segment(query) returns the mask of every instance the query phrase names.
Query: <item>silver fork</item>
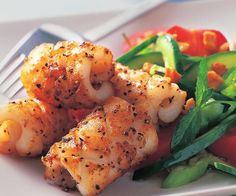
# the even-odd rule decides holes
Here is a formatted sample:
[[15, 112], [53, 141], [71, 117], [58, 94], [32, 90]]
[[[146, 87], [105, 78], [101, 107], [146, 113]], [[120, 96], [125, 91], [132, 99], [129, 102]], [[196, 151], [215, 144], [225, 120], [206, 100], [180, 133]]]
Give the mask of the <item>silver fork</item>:
[[28, 33], [24, 36], [8, 54], [2, 61], [0, 64], [0, 98], [1, 100], [5, 97], [9, 99], [14, 99], [20, 95], [25, 95], [25, 93], [21, 81], [19, 80], [20, 74], [21, 66], [25, 58], [35, 46], [46, 42], [55, 43], [62, 40], [72, 40], [82, 42], [83, 38], [77, 34], [63, 27], [56, 25], [50, 24], [46, 24], [39, 27], [39, 28]]

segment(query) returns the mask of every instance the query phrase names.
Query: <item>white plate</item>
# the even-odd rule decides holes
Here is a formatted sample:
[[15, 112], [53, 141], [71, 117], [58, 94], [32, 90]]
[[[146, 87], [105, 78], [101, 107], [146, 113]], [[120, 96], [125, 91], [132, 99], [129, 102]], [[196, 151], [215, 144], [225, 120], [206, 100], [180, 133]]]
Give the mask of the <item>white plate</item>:
[[[122, 33], [130, 34], [139, 30], [160, 26], [169, 26], [175, 24], [182, 25], [188, 27], [205, 28], [214, 28], [222, 30], [226, 36], [230, 38], [230, 40], [236, 39], [236, 28], [235, 24], [236, 18], [235, 11], [236, 5], [236, 1], [232, 0], [216, 0], [196, 1], [193, 2], [165, 4], [158, 8], [139, 18], [128, 25], [126, 25], [105, 39], [101, 40], [98, 42], [111, 48], [114, 52], [116, 56], [120, 55], [120, 48], [122, 40], [121, 32]], [[102, 194], [104, 196], [117, 196], [121, 195], [126, 196], [134, 195], [138, 196], [145, 195], [189, 195], [213, 195], [215, 196], [232, 195], [236, 194], [236, 178], [226, 175], [213, 172], [210, 172], [198, 181], [197, 181], [182, 187], [174, 189], [160, 189], [160, 179], [156, 177], [142, 182], [132, 182], [130, 179], [130, 174], [127, 174], [108, 187]], [[0, 156], [0, 195], [7, 196], [23, 195], [26, 196], [50, 196], [54, 195], [59, 196], [64, 196], [79, 195], [79, 192], [68, 193], [61, 191], [60, 188], [47, 184], [43, 178], [43, 168], [39, 160], [40, 159], [20, 159], [7, 156]]]

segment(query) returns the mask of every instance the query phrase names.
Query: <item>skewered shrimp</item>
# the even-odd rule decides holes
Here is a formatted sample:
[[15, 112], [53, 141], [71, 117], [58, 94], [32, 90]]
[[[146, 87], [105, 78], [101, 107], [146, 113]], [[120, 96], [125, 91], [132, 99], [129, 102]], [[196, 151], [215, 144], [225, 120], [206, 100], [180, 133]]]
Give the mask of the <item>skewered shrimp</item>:
[[59, 42], [55, 45], [51, 44], [43, 44], [32, 50], [25, 62], [21, 74], [21, 80], [29, 95], [41, 100], [45, 101], [56, 106], [71, 107], [77, 108], [82, 106], [87, 107], [93, 107], [96, 103], [100, 104], [107, 98], [113, 95], [113, 89], [109, 80], [112, 77], [114, 65], [112, 61], [113, 57], [111, 52], [106, 48], [94, 45], [91, 43], [86, 42], [80, 45], [76, 42], [62, 41], [64, 42]]
[[131, 103], [137, 103], [135, 104], [146, 105], [148, 111], [150, 116], [152, 116], [153, 122], [156, 123], [158, 119], [166, 123], [173, 122], [180, 114], [185, 103], [186, 96], [186, 92], [181, 90], [176, 83], [170, 83], [169, 79], [167, 78], [156, 76], [151, 77], [149, 74], [140, 70], [132, 70], [122, 65], [118, 64], [115, 67], [114, 77], [112, 79], [113, 84], [115, 89], [116, 95], [126, 100]]
[[60, 142], [54, 144], [51, 148], [49, 152], [42, 160], [46, 168], [45, 176], [48, 180], [66, 188], [71, 188], [77, 186], [82, 195], [95, 195], [99, 193], [109, 184], [120, 176], [130, 168], [138, 164], [145, 159], [157, 149], [158, 139], [155, 126], [151, 123], [150, 116], [148, 116], [144, 107], [137, 107], [118, 97], [111, 97], [106, 101], [104, 106], [99, 106], [85, 119], [79, 123], [77, 128], [72, 129]]
[[39, 101], [35, 99], [25, 99], [10, 103], [6, 106], [0, 108], [0, 152], [8, 154], [10, 153], [17, 154], [21, 156], [31, 156], [29, 157], [40, 155], [44, 151], [48, 150], [50, 146], [53, 142], [58, 141], [64, 134], [65, 136], [67, 130], [73, 126], [72, 123], [67, 123], [69, 122], [69, 118], [65, 109], [58, 109], [44, 102]]

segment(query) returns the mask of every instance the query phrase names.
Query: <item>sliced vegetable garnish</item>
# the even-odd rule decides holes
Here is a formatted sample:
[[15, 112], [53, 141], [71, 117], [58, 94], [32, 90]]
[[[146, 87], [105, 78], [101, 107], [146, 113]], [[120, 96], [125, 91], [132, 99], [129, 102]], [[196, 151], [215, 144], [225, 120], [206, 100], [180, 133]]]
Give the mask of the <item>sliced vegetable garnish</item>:
[[223, 76], [224, 78], [224, 85], [221, 87], [224, 88], [232, 84], [235, 84], [236, 82], [236, 60], [235, 63], [235, 67], [230, 68]]
[[182, 55], [182, 64], [185, 65], [194, 63], [198, 63], [205, 57], [195, 56], [190, 56], [183, 54]]
[[150, 75], [153, 75], [163, 73], [161, 74], [165, 73], [165, 68], [158, 65], [152, 65], [152, 66], [150, 70]]
[[236, 155], [235, 151], [236, 145], [236, 127], [234, 127], [228, 131], [224, 136], [219, 139], [208, 148], [208, 150], [217, 156], [224, 158], [228, 162], [236, 166]]
[[159, 36], [156, 42], [156, 50], [161, 52], [164, 60], [165, 66], [165, 67], [176, 70], [180, 73], [184, 72], [183, 71], [183, 68], [181, 60], [181, 56], [182, 56], [177, 43], [174, 39], [174, 38], [169, 35], [161, 35], [163, 36]]
[[208, 166], [214, 164], [214, 161], [219, 161], [219, 159], [212, 155], [208, 153], [204, 152], [205, 153], [201, 153], [188, 161], [188, 164], [181, 165], [174, 168], [165, 179], [162, 183], [162, 188], [172, 188], [181, 186], [189, 183], [198, 179], [204, 175], [207, 172]]
[[[171, 145], [172, 151], [174, 151], [178, 148], [179, 149], [186, 146], [192, 142], [195, 138], [199, 132], [201, 128], [200, 124], [202, 119], [201, 107], [205, 104], [205, 102], [209, 100], [212, 95], [212, 90], [211, 92], [208, 88], [207, 81], [207, 72], [208, 68], [206, 59], [205, 59], [201, 61], [199, 71], [196, 90], [196, 107], [192, 109], [189, 113], [182, 118], [173, 136]], [[196, 126], [196, 124], [199, 124], [199, 126]]]
[[209, 70], [211, 71], [208, 71], [207, 76], [208, 83], [208, 87], [214, 90], [218, 91], [220, 87], [224, 82], [224, 81], [223, 77], [214, 71], [213, 70]]
[[[132, 48], [136, 46], [145, 40], [151, 37], [152, 36], [157, 34], [161, 32], [165, 32], [167, 30], [163, 28], [154, 28], [152, 29], [147, 29], [143, 31], [135, 32], [134, 34], [127, 36], [126, 34], [125, 37], [126, 37], [123, 44], [122, 45], [122, 51], [125, 53], [129, 51]], [[150, 50], [152, 51], [151, 48]]]
[[182, 77], [183, 76], [179, 73], [174, 69], [169, 68], [165, 68], [165, 72], [163, 73], [165, 73], [165, 77], [169, 77], [171, 79], [170, 82], [174, 83], [178, 83], [181, 79]]
[[116, 62], [118, 62], [124, 64], [130, 60], [138, 53], [151, 44], [156, 42], [156, 41], [158, 37], [159, 36], [155, 35], [150, 38], [146, 40], [140, 44], [133, 48], [128, 52], [117, 59]]
[[[196, 104], [180, 121], [172, 138], [171, 145], [171, 154], [164, 159], [149, 166], [135, 171], [133, 178], [135, 180], [147, 177], [161, 170], [168, 168], [188, 159], [202, 151], [225, 134], [229, 128], [236, 124], [236, 103], [233, 101], [236, 97], [236, 51], [232, 51], [228, 52], [229, 49], [227, 41], [223, 35], [218, 31], [214, 30], [190, 30], [175, 26], [166, 31], [168, 33], [160, 34], [149, 39], [134, 48], [128, 53], [117, 59], [117, 62], [120, 62], [134, 69], [142, 69], [151, 75], [158, 74], [163, 74], [167, 77], [171, 78], [171, 82], [178, 83], [181, 88], [188, 91], [188, 96], [195, 94]], [[222, 161], [211, 155], [199, 158], [193, 165], [190, 159], [189, 165], [179, 166], [173, 170], [162, 184], [162, 188], [176, 187], [192, 181], [203, 175], [207, 169], [209, 164], [213, 166], [213, 161], [221, 163], [219, 167], [223, 167]], [[145, 70], [143, 64], [147, 65]], [[148, 47], [151, 43], [153, 47]]]
[[[182, 118], [178, 127], [172, 139], [171, 147], [173, 152], [176, 148], [180, 149], [179, 148], [186, 146], [191, 143], [194, 138], [196, 137], [199, 132], [201, 128], [201, 126], [194, 126], [195, 124], [204, 125], [206, 120], [204, 116], [204, 114], [202, 114], [202, 109], [208, 100], [212, 97], [213, 93], [208, 87], [208, 71], [213, 63], [222, 63], [227, 66], [225, 67], [230, 67], [234, 65], [236, 61], [236, 53], [234, 52], [226, 52], [228, 53], [223, 53], [211, 56], [202, 60], [200, 63], [198, 73], [198, 77], [196, 87], [196, 94], [195, 92], [196, 100], [196, 107], [188, 114]], [[234, 89], [229, 89], [226, 88], [225, 92], [229, 91], [227, 92], [236, 92], [232, 90]], [[232, 61], [227, 61], [230, 56]], [[230, 77], [229, 81], [232, 81], [232, 77]], [[228, 81], [225, 82], [229, 83]], [[230, 74], [227, 75], [230, 76]], [[227, 95], [227, 93], [224, 94]]]
[[214, 162], [214, 167], [219, 170], [232, 175], [235, 176], [236, 176], [236, 168], [225, 163], [219, 162]]
[[208, 126], [209, 123], [214, 121], [218, 119], [220, 115], [224, 113], [224, 105], [220, 102], [216, 101], [213, 99], [208, 99], [210, 100], [206, 103], [205, 107], [203, 107], [201, 112], [202, 114], [202, 120], [206, 122]]
[[147, 167], [136, 170], [133, 176], [133, 180], [137, 180], [148, 177], [162, 170], [174, 165], [187, 159], [195, 155], [203, 150], [213, 143], [227, 132], [227, 130], [236, 124], [236, 114], [232, 114], [223, 120], [217, 125], [209, 131], [196, 139], [188, 146], [182, 149], [175, 152], [163, 160]]
[[[236, 64], [236, 51], [231, 51], [227, 52], [224, 52], [215, 54], [208, 57], [207, 58], [207, 63], [209, 71], [211, 69], [215, 70], [214, 69], [214, 64], [220, 64], [225, 65], [226, 68], [229, 69], [235, 66]], [[193, 89], [196, 84], [197, 77], [198, 73], [199, 65], [200, 64], [196, 63], [192, 65], [191, 66], [188, 70], [187, 69], [184, 73], [181, 81], [180, 82], [181, 86], [182, 86], [187, 90], [193, 91]]]
[[198, 107], [194, 107], [196, 108], [191, 109], [188, 114], [183, 117], [180, 121], [172, 138], [171, 144], [171, 148], [173, 152], [174, 151], [177, 149], [179, 149], [185, 146], [189, 143], [191, 143], [194, 138], [195, 140], [196, 135], [200, 130], [200, 126], [196, 126], [201, 120], [201, 115], [200, 108]]
[[228, 97], [233, 98], [235, 99], [236, 97], [236, 85], [234, 84], [232, 84], [230, 85], [221, 91], [222, 94]]
[[132, 69], [141, 69], [144, 63], [148, 62], [149, 63], [156, 64], [162, 66], [164, 66], [163, 57], [162, 59], [162, 54], [159, 52], [150, 52], [152, 53], [140, 54], [135, 56], [130, 60], [125, 63], [125, 65], [130, 67]]
[[226, 96], [232, 98], [236, 98], [236, 67], [233, 67], [231, 68], [223, 75], [224, 79], [224, 83], [221, 87], [221, 93]]
[[207, 63], [207, 59], [203, 59], [200, 63], [199, 67], [198, 78], [197, 77], [196, 92], [195, 94], [196, 98], [196, 102], [197, 106], [204, 104], [204, 102], [208, 101], [209, 99], [212, 95], [212, 91], [209, 90], [208, 86], [207, 77], [207, 73], [209, 68]]
[[189, 55], [196, 56], [206, 56], [219, 52], [228, 51], [229, 47], [226, 39], [222, 33], [216, 30], [206, 29], [187, 29], [176, 25], [172, 27], [167, 30], [167, 33], [171, 34], [175, 36], [175, 38], [179, 44], [184, 46], [182, 52]]

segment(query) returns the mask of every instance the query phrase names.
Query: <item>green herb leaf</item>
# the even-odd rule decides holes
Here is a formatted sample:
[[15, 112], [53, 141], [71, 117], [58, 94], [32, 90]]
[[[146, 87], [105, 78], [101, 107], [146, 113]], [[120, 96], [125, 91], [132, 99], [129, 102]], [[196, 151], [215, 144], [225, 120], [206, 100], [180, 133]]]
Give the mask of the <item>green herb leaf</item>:
[[171, 148], [173, 151], [182, 147], [184, 147], [190, 142], [195, 139], [196, 135], [199, 131], [200, 130], [200, 126], [197, 126], [195, 125], [201, 121], [201, 116], [199, 107], [194, 107], [196, 108], [191, 109], [188, 114], [183, 117], [180, 121], [172, 138], [171, 144]]
[[188, 146], [183, 149], [177, 151], [170, 155], [162, 161], [155, 163], [150, 166], [136, 170], [133, 176], [133, 180], [138, 180], [152, 175], [162, 170], [181, 162], [197, 154], [206, 148], [213, 143], [227, 132], [227, 130], [236, 124], [236, 114], [232, 114], [223, 120], [217, 125], [209, 131], [204, 134], [196, 139]]
[[195, 96], [196, 96], [196, 105], [199, 106], [203, 104], [205, 102], [212, 96], [212, 92], [208, 87], [208, 80], [207, 78], [208, 68], [209, 70], [206, 57], [205, 59], [204, 59], [200, 62], [198, 76], [197, 80]]
[[[201, 128], [203, 118], [202, 117], [202, 108], [206, 103], [212, 96], [213, 95], [213, 91], [208, 88], [207, 75], [208, 70], [207, 59], [205, 58], [200, 62], [199, 69], [195, 94], [196, 100], [196, 107], [192, 110], [186, 115], [182, 118], [172, 138], [171, 147], [172, 151], [176, 151], [176, 149], [179, 149], [184, 147], [191, 143], [194, 140], [198, 134]], [[198, 124], [200, 126], [195, 126]]]

